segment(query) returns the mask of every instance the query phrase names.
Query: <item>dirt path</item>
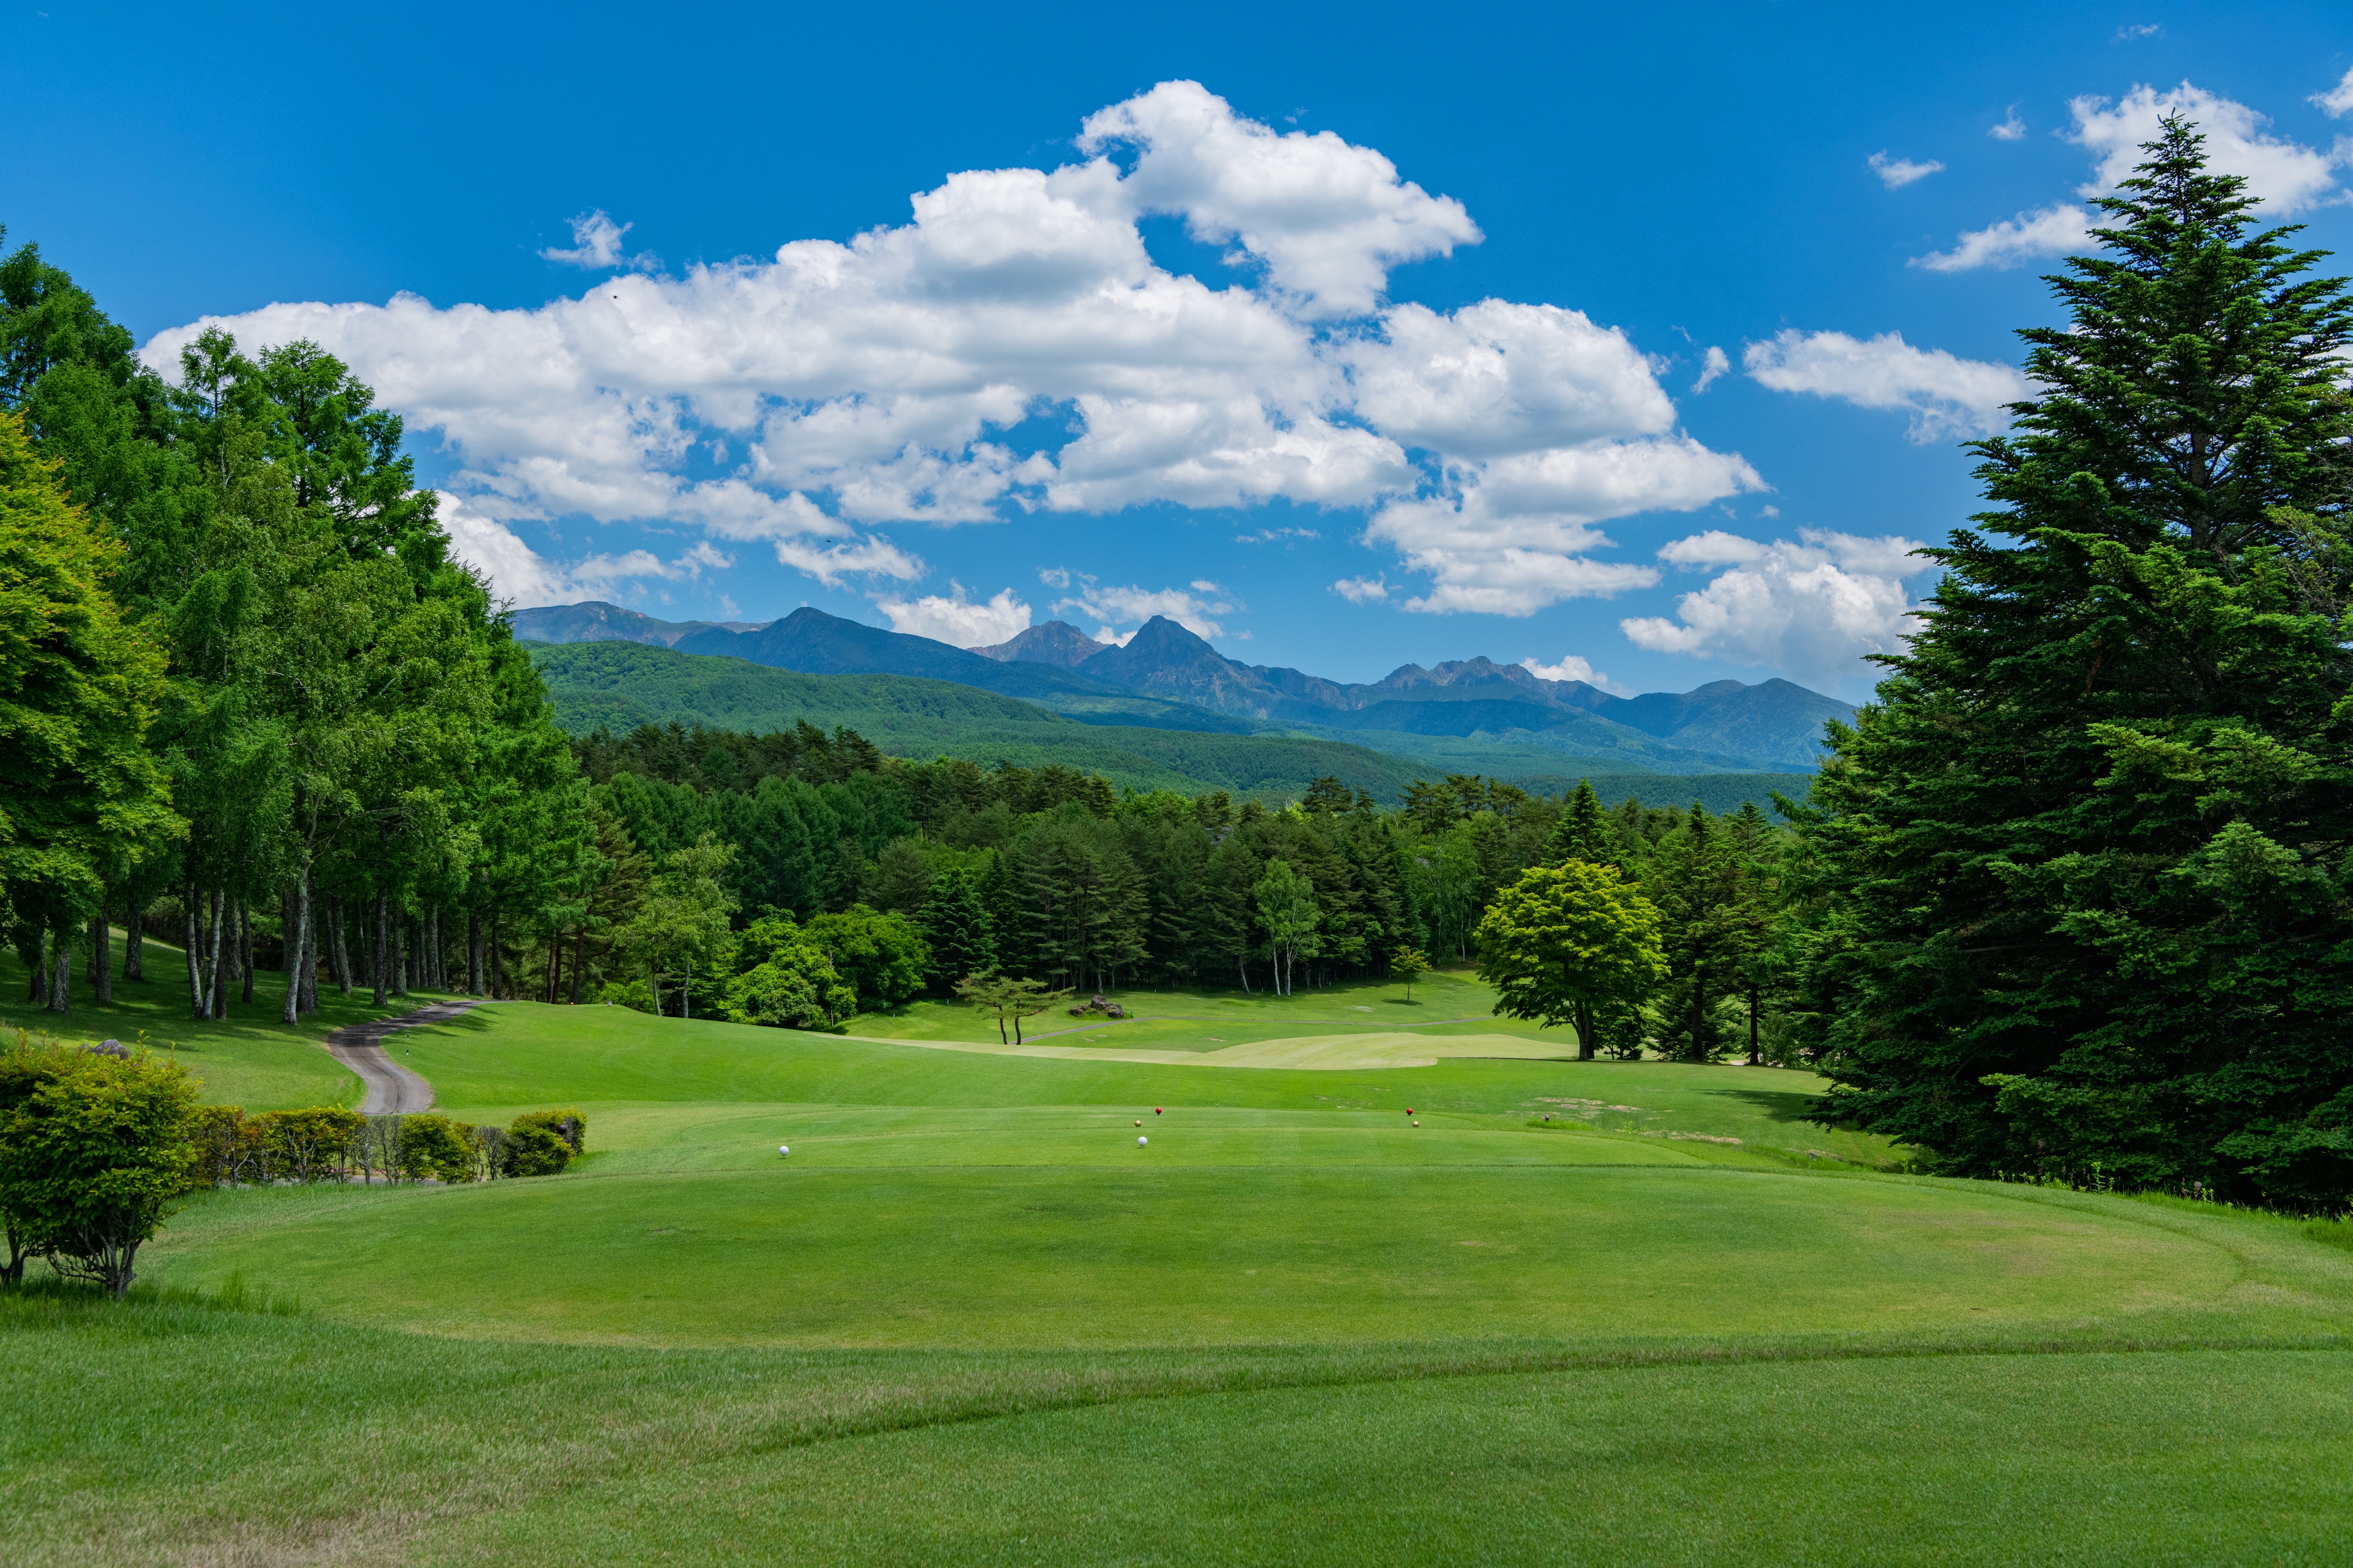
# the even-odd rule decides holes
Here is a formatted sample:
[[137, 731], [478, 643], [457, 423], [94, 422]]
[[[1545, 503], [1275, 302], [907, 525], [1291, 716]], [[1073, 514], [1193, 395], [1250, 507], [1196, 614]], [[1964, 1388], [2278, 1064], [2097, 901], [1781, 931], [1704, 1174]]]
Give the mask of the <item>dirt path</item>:
[[331, 1032], [325, 1042], [332, 1056], [356, 1072], [367, 1088], [360, 1110], [367, 1114], [421, 1112], [429, 1109], [435, 1100], [432, 1086], [421, 1076], [392, 1060], [383, 1047], [385, 1037], [399, 1028], [441, 1022], [485, 1003], [478, 999], [434, 1004], [391, 1018], [350, 1026]]

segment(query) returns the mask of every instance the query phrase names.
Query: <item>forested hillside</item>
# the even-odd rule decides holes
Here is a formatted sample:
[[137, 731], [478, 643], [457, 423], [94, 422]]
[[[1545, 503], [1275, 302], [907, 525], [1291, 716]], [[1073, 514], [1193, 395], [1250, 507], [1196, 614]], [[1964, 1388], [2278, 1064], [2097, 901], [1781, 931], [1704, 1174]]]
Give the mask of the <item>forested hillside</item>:
[[803, 674], [734, 658], [687, 654], [620, 641], [533, 647], [558, 722], [575, 734], [651, 722], [695, 724], [754, 732], [791, 729], [797, 721], [855, 729], [890, 755], [925, 758], [943, 754], [1034, 767], [1055, 763], [1103, 773], [1124, 788], [1225, 789], [1237, 794], [1302, 795], [1315, 777], [1330, 774], [1384, 801], [1397, 801], [1416, 774], [1410, 763], [1345, 742], [1271, 735], [1259, 736], [1089, 723], [968, 685], [902, 676]]

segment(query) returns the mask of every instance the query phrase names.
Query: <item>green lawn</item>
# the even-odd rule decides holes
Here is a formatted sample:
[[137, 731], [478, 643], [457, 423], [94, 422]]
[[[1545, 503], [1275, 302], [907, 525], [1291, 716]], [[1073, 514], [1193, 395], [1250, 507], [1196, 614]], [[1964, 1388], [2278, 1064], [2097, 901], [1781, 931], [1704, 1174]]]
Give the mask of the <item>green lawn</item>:
[[258, 1110], [358, 1103], [364, 1091], [359, 1079], [330, 1057], [322, 1041], [332, 1028], [406, 1012], [442, 996], [417, 991], [378, 1010], [365, 990], [344, 996], [330, 984], [320, 988], [321, 1014], [290, 1026], [279, 1022], [284, 994], [282, 973], [264, 972], [257, 976], [255, 1001], [246, 1004], [233, 994], [226, 1021], [192, 1018], [184, 950], [150, 940], [144, 944], [143, 981], [121, 979], [122, 935], [118, 930], [112, 939], [113, 1003], [102, 1007], [90, 1000], [87, 980], [77, 963], [71, 1009], [62, 1016], [26, 1003], [29, 976], [14, 952], [0, 954], [0, 1024], [83, 1044], [111, 1037], [171, 1052], [204, 1082], [206, 1100]]
[[[151, 1563], [1666, 1563], [2336, 1562], [2353, 1508], [2353, 1255], [2320, 1226], [2210, 1208], [1900, 1174], [1901, 1151], [1803, 1121], [1816, 1079], [1776, 1069], [1506, 1058], [1317, 1071], [981, 1054], [919, 1043], [975, 1037], [969, 1015], [920, 1006], [839, 1037], [505, 1003], [401, 1038], [448, 1110], [482, 1121], [572, 1104], [588, 1114], [592, 1155], [565, 1176], [475, 1187], [238, 1190], [195, 1198], [142, 1261], [160, 1298], [116, 1309], [38, 1289], [0, 1306], [0, 1560]], [[1396, 1031], [1377, 987], [1288, 999], [1138, 995], [1135, 1030], [1176, 1042]], [[1451, 976], [1416, 993], [1439, 1027], [1502, 1033], [1474, 984]], [[203, 1305], [251, 1289], [298, 1303], [293, 1315]], [[256, 1067], [311, 1045], [256, 1042]]]

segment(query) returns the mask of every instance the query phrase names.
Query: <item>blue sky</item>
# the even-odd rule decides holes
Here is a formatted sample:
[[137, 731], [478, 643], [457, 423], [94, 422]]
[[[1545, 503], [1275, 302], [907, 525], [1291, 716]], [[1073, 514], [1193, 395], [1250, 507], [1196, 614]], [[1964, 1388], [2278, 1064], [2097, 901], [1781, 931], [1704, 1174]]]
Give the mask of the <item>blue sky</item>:
[[1344, 6], [707, 8], [105, 9], [53, 0], [0, 23], [0, 91], [14, 111], [0, 220], [77, 275], [165, 362], [192, 323], [226, 317], [248, 344], [308, 334], [342, 354], [410, 418], [411, 446], [461, 542], [520, 603], [603, 597], [670, 617], [770, 618], [800, 605], [973, 642], [1056, 615], [1115, 637], [1157, 609], [1185, 617], [1235, 657], [1351, 679], [1481, 653], [1648, 690], [1778, 673], [1854, 697], [1926, 583], [1903, 551], [1966, 520], [1973, 495], [1962, 438], [1994, 426], [2015, 384], [2015, 328], [2052, 319], [2039, 279], [2156, 114], [2186, 104], [2277, 210], [2344, 248], [2353, 40], [2342, 6]]

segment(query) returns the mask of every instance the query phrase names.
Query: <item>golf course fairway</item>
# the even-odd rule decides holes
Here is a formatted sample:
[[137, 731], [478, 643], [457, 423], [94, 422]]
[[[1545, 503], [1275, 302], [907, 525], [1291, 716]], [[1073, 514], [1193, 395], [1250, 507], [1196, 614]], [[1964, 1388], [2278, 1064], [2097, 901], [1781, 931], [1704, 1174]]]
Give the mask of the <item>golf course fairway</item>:
[[[1435, 974], [1403, 1026], [1389, 986], [1284, 999], [1136, 995], [1137, 1019], [1007, 1050], [968, 1014], [923, 1004], [837, 1037], [510, 1002], [401, 1033], [392, 1049], [455, 1117], [485, 1123], [554, 1106], [585, 1112], [590, 1153], [562, 1176], [450, 1186], [293, 1186], [196, 1194], [141, 1258], [142, 1289], [119, 1308], [52, 1286], [0, 1300], [0, 1560], [175, 1563], [1673, 1563], [2339, 1562], [2353, 1491], [2353, 1260], [2340, 1224], [1909, 1173], [1902, 1151], [1805, 1121], [1818, 1081], [1776, 1068], [1558, 1060], [1558, 1038], [1490, 1016], [1480, 986]], [[319, 1075], [292, 1032], [185, 1058], [252, 1110]]]

